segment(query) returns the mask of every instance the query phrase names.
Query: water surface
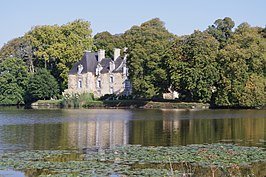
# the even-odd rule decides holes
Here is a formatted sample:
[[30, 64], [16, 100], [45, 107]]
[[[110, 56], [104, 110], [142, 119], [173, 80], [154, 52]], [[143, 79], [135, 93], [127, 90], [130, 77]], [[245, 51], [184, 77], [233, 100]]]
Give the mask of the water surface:
[[220, 142], [227, 143], [233, 143], [241, 145], [250, 146], [266, 147], [266, 110], [168, 110], [114, 109], [69, 109], [47, 110], [25, 109], [19, 109], [12, 107], [0, 107], [0, 151], [26, 150], [45, 149], [80, 149], [94, 147], [109, 147], [114, 145], [129, 144], [138, 144], [146, 146], [172, 146], [205, 143], [216, 143]]

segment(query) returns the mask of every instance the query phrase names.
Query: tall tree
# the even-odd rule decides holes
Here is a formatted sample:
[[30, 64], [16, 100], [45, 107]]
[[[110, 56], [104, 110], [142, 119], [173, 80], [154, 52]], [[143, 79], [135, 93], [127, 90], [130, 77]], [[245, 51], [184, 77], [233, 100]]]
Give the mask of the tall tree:
[[10, 73], [16, 80], [16, 83], [21, 87], [25, 89], [28, 83], [29, 75], [28, 70], [26, 66], [25, 62], [23, 62], [21, 58], [7, 57], [0, 65], [0, 71], [1, 73], [6, 72]]
[[164, 68], [163, 56], [166, 50], [169, 46], [171, 42], [175, 37], [175, 36], [167, 31], [163, 23], [160, 19], [156, 18], [142, 24], [139, 26], [134, 26], [129, 30], [124, 33], [122, 37], [125, 41], [126, 47], [130, 48], [129, 49], [129, 53], [128, 62], [130, 71], [130, 76], [132, 83], [133, 87], [133, 91], [136, 95], [149, 98], [159, 94], [166, 90], [168, 86], [167, 81], [166, 68]]
[[23, 89], [17, 84], [16, 79], [13, 75], [7, 72], [2, 72], [0, 76], [0, 104], [3, 105], [8, 105], [12, 104], [13, 105], [17, 105], [23, 103]]
[[0, 64], [0, 104], [19, 104], [23, 103], [23, 99], [25, 94], [25, 90], [27, 86], [28, 82], [29, 76], [26, 65], [22, 60], [18, 58], [8, 57]]
[[31, 45], [34, 50], [34, 53], [36, 58], [35, 65], [39, 67], [43, 67], [46, 68], [52, 72], [53, 76], [57, 78], [60, 85], [61, 90], [65, 89], [67, 84], [68, 72], [72, 65], [76, 62], [82, 57], [84, 50], [92, 47], [92, 39], [91, 35], [92, 31], [90, 28], [89, 22], [81, 20], [76, 20], [76, 21], [60, 26], [56, 25], [52, 26], [38, 26], [34, 28], [26, 34], [27, 39], [31, 40]]
[[220, 72], [221, 78], [219, 83], [218, 92], [216, 100], [216, 105], [241, 106], [250, 106], [261, 105], [263, 101], [265, 105], [265, 72], [266, 60], [265, 56], [266, 48], [265, 38], [262, 38], [259, 32], [258, 28], [254, 28], [250, 27], [247, 23], [242, 23], [244, 24], [239, 25], [235, 32], [228, 41], [227, 45], [220, 51], [219, 58], [219, 65], [221, 69]]
[[210, 102], [212, 94], [212, 89], [216, 87], [218, 78], [218, 72], [216, 58], [218, 53], [219, 43], [214, 37], [205, 32], [195, 31], [194, 33], [181, 39], [177, 40], [171, 48], [172, 57], [168, 57], [167, 61], [168, 63], [170, 77], [170, 82], [176, 91], [177, 89], [181, 94], [181, 100], [191, 101]]
[[223, 48], [228, 40], [232, 34], [233, 33], [232, 30], [235, 25], [234, 21], [229, 17], [225, 17], [224, 19], [217, 19], [214, 23], [214, 24], [208, 27], [207, 32], [211, 34], [214, 37], [220, 42], [220, 47]]
[[121, 36], [122, 35], [113, 35], [106, 31], [104, 32], [99, 33], [94, 36], [94, 44], [95, 48], [94, 50], [104, 49], [105, 51], [106, 57], [113, 58], [113, 53], [114, 48], [124, 48], [125, 46], [124, 42]]
[[2, 61], [6, 58], [10, 57], [10, 56], [14, 57], [21, 58], [20, 46], [22, 42], [22, 37], [18, 37], [20, 38], [16, 38], [9, 41], [1, 48], [0, 53], [0, 60], [2, 60]]

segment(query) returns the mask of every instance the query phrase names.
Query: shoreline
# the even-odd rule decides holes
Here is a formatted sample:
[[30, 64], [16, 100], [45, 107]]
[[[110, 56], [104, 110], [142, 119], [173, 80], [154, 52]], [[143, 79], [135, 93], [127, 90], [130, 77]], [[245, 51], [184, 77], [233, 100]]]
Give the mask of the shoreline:
[[29, 108], [37, 109], [44, 108], [44, 109], [63, 108], [67, 109], [68, 108], [74, 108], [95, 109], [99, 108], [106, 109], [160, 109], [183, 109], [194, 110], [215, 109], [256, 109], [261, 110], [259, 109], [265, 110], [266, 108], [265, 106], [250, 107], [236, 106], [211, 106], [210, 104], [206, 103], [184, 102], [180, 102], [166, 101], [168, 100], [163, 101], [159, 101], [137, 100], [117, 100], [95, 101], [89, 101], [85, 103], [79, 103], [83, 105], [76, 106], [72, 105], [63, 105], [63, 104], [62, 100], [40, 100], [36, 102], [35, 102], [30, 105], [26, 106]]
[[59, 101], [56, 102], [52, 99], [50, 103], [49, 101], [51, 100], [40, 100], [36, 102], [35, 102], [30, 105], [31, 108], [49, 108], [77, 108], [92, 109], [96, 108], [111, 109], [116, 109], [120, 108], [125, 109], [208, 109], [210, 108], [210, 104], [198, 103], [176, 102], [158, 102], [154, 101], [138, 100], [118, 100], [98, 101], [90, 101], [86, 103], [82, 104], [82, 106], [74, 107], [76, 106], [70, 105], [64, 105]]
[[94, 101], [90, 101], [79, 103], [77, 104], [79, 105], [64, 104], [62, 100], [39, 100], [31, 104], [25, 105], [0, 105], [1, 106], [5, 107], [14, 106], [19, 107], [23, 107], [27, 109], [70, 109], [74, 108], [79, 109], [83, 108], [84, 109], [179, 109], [194, 110], [217, 109], [249, 109], [262, 110], [266, 110], [266, 106], [255, 106], [251, 107], [243, 106], [211, 106], [213, 105], [207, 103], [185, 102], [178, 102], [171, 100], [156, 101], [150, 100], [116, 100]]

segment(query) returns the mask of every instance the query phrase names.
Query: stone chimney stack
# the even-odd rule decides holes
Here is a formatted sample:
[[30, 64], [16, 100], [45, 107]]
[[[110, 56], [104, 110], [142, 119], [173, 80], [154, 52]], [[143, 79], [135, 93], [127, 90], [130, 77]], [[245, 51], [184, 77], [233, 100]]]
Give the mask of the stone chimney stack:
[[114, 61], [118, 58], [120, 57], [120, 49], [119, 48], [115, 48], [114, 51]]
[[98, 51], [98, 62], [102, 62], [100, 61], [105, 58], [105, 50], [101, 49]]

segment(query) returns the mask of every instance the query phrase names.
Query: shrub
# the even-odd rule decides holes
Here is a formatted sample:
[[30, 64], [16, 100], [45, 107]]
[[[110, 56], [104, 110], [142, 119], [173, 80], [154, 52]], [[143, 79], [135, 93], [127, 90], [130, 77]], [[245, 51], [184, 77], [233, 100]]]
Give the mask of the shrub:
[[62, 102], [64, 107], [70, 107], [77, 108], [81, 107], [94, 100], [94, 95], [91, 93], [74, 93], [70, 94], [66, 94], [63, 96], [63, 100]]

